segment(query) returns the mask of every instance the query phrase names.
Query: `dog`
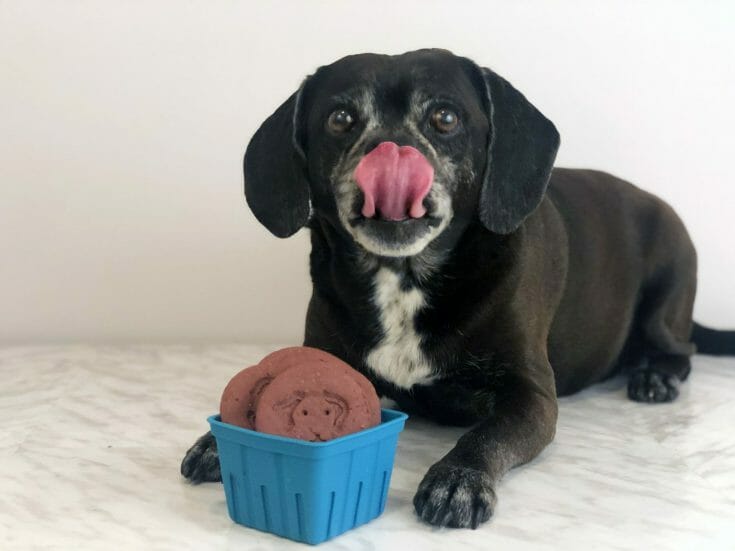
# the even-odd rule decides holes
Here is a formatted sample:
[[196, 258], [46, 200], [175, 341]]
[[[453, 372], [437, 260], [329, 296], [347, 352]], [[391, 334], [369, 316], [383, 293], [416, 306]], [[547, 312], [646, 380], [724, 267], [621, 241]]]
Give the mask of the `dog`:
[[[310, 270], [314, 288], [307, 311], [304, 344], [333, 353], [366, 375], [381, 395], [393, 399], [402, 410], [443, 423], [470, 427], [453, 449], [429, 468], [412, 500], [418, 517], [432, 525], [475, 528], [490, 518], [496, 503], [496, 486], [505, 472], [536, 457], [555, 436], [558, 399], [618, 373], [629, 374], [628, 397], [639, 402], [658, 403], [674, 400], [690, 371], [690, 357], [699, 343], [701, 352], [735, 354], [735, 332], [722, 332], [692, 324], [697, 262], [695, 249], [681, 220], [664, 201], [618, 178], [600, 171], [552, 168], [561, 139], [554, 125], [507, 81], [494, 72], [445, 50], [426, 49], [395, 56], [367, 54], [349, 56], [320, 68], [263, 123], [250, 141], [244, 158], [245, 196], [256, 218], [273, 234], [284, 239], [306, 226], [311, 236]], [[186, 453], [180, 472], [192, 482], [220, 480], [216, 443], [208, 432]]]

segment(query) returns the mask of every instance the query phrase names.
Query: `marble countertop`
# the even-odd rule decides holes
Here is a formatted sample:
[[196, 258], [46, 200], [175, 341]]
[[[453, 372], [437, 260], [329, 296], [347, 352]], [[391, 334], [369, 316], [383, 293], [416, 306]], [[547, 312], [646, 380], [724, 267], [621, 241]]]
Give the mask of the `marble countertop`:
[[[208, 428], [205, 418], [217, 409], [220, 392], [231, 376], [277, 346], [61, 346], [0, 348], [0, 549], [237, 549], [258, 550], [307, 549], [303, 545], [231, 523], [221, 484], [189, 485], [179, 476], [179, 463], [187, 447]], [[643, 405], [626, 400], [624, 382], [617, 379], [562, 400], [556, 440], [537, 460], [510, 473], [499, 487], [499, 502], [493, 519], [475, 531], [432, 528], [418, 521], [413, 512], [412, 496], [426, 469], [452, 447], [462, 430], [433, 425], [420, 419], [410, 419], [400, 439], [386, 510], [380, 518], [319, 546], [324, 550], [459, 549], [694, 549], [735, 549], [735, 360], [697, 356], [690, 381], [682, 387], [682, 396], [673, 404]]]

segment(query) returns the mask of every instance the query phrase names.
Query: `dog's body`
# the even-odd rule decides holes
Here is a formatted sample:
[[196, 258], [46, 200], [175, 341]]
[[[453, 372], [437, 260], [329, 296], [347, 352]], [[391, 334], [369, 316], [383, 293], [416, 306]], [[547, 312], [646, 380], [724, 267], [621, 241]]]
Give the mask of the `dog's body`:
[[[692, 351], [688, 341], [696, 275], [696, 255], [685, 229], [673, 211], [659, 199], [609, 175], [595, 171], [555, 169], [545, 200], [519, 231], [509, 236], [491, 236], [481, 226], [469, 226], [452, 252], [437, 265], [427, 267], [422, 258], [388, 259], [364, 255], [349, 239], [340, 243], [338, 234], [319, 222], [311, 223], [312, 245], [311, 266], [314, 291], [307, 316], [305, 344], [327, 350], [364, 370], [382, 394], [394, 399], [401, 407], [444, 423], [467, 425], [479, 421], [486, 413], [486, 396], [467, 399], [497, 386], [498, 376], [519, 353], [530, 355], [535, 345], [539, 369], [549, 379], [548, 361], [553, 369], [556, 395], [570, 394], [613, 373], [615, 367], [638, 367], [644, 358], [654, 355], [689, 355]], [[681, 317], [669, 327], [661, 322], [671, 314]], [[677, 369], [672, 375], [685, 379], [688, 369]], [[539, 373], [532, 371], [525, 375], [538, 380]], [[535, 324], [535, 336], [528, 335]]]
[[[380, 393], [395, 400], [401, 408], [445, 423], [474, 426], [424, 477], [414, 500], [418, 515], [432, 524], [474, 528], [489, 517], [495, 504], [495, 484], [508, 469], [532, 459], [553, 439], [557, 413], [556, 395], [569, 394], [625, 368], [632, 368], [628, 396], [638, 401], [672, 401], [690, 370], [692, 311], [696, 285], [696, 254], [682, 222], [663, 201], [605, 173], [552, 168], [559, 137], [554, 127], [502, 78], [446, 51], [427, 50], [396, 56], [351, 56], [319, 70], [261, 128], [248, 146], [245, 162], [246, 197], [257, 218], [276, 235], [284, 238], [307, 224], [311, 232], [313, 293], [308, 310], [304, 344], [330, 351], [369, 376]], [[366, 157], [385, 174], [421, 173], [429, 161], [434, 183], [427, 194], [410, 183], [385, 192], [356, 169]], [[186, 454], [181, 471], [193, 481], [219, 479], [215, 441], [207, 434]], [[407, 205], [405, 213], [391, 201], [397, 197]], [[424, 160], [401, 160], [404, 153]]]

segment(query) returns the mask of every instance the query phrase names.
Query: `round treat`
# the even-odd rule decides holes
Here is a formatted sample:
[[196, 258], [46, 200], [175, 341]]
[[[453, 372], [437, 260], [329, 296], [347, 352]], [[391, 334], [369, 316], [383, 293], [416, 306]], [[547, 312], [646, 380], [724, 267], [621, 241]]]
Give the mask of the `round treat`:
[[[255, 425], [258, 431], [312, 441], [325, 441], [376, 425], [372, 402], [355, 379], [352, 368], [333, 362], [328, 363], [316, 361], [293, 367], [279, 374], [263, 391], [257, 405]], [[377, 399], [374, 389], [370, 386], [373, 396]]]
[[364, 375], [352, 368], [347, 364], [345, 364], [349, 369], [350, 374], [352, 378], [361, 388], [367, 400], [371, 414], [369, 426], [374, 426], [380, 424], [381, 420], [381, 411], [380, 400], [374, 387], [370, 381]]
[[273, 352], [264, 357], [258, 364], [274, 365], [292, 367], [303, 363], [315, 361], [320, 362], [331, 362], [329, 363], [339, 362], [347, 365], [335, 356], [325, 351], [316, 348], [304, 346], [294, 346], [281, 349]]
[[291, 363], [285, 362], [281, 364], [274, 362], [262, 363], [246, 368], [235, 375], [226, 386], [221, 397], [220, 406], [220, 415], [223, 422], [249, 429], [255, 430], [255, 419], [257, 404], [262, 392], [277, 375], [291, 367]]
[[[280, 367], [277, 372], [280, 373], [289, 368], [308, 363], [326, 363], [340, 367], [348, 373], [361, 388], [368, 401], [372, 415], [370, 421], [372, 426], [380, 423], [381, 417], [380, 402], [374, 387], [370, 381], [362, 374], [353, 368], [347, 363], [331, 353], [316, 348], [305, 346], [295, 346], [282, 349], [271, 353], [262, 359], [259, 363], [261, 365], [265, 364]], [[257, 402], [254, 407], [257, 409]]]

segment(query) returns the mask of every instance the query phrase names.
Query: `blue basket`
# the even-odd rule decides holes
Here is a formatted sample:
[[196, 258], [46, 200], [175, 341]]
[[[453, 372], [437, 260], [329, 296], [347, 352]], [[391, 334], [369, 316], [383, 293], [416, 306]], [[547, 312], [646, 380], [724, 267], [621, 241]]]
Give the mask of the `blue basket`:
[[369, 521], [381, 514], [385, 506], [399, 433], [403, 429], [407, 414], [382, 408], [380, 425], [325, 442], [311, 442], [257, 432], [221, 422], [219, 414], [207, 418], [217, 442], [229, 516], [237, 523], [298, 541], [314, 544], [322, 542]]

